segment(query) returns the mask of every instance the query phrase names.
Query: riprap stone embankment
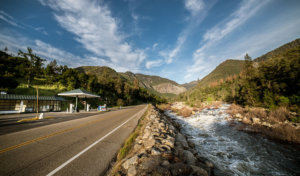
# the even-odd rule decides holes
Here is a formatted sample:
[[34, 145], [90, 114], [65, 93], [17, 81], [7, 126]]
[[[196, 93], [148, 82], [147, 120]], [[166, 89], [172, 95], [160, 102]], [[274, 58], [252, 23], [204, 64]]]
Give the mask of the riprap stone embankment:
[[148, 114], [145, 118], [142, 127], [138, 136], [135, 140], [132, 150], [128, 156], [127, 156], [117, 164], [119, 166], [116, 173], [113, 175], [126, 175], [130, 176], [139, 175], [162, 175], [166, 176], [171, 175], [175, 176], [180, 175], [213, 175], [213, 164], [208, 160], [200, 156], [194, 148], [194, 144], [188, 141], [184, 135], [180, 131], [180, 126], [153, 107], [148, 112]]

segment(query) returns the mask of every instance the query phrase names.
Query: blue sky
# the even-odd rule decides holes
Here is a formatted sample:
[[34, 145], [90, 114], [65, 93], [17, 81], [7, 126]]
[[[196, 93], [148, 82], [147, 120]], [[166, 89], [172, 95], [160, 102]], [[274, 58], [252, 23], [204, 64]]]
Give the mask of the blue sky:
[[18, 49], [25, 50], [28, 46], [32, 48], [34, 52], [50, 61], [56, 59], [58, 63], [74, 67], [86, 65], [95, 66], [108, 66], [120, 72], [128, 71], [153, 75], [157, 75], [171, 79], [179, 83], [184, 83], [203, 78], [219, 64], [228, 59], [242, 59], [247, 52], [253, 59], [277, 47], [300, 37], [300, 0], [184, 0], [55, 0], [0, 0], [0, 49], [8, 48], [10, 53], [17, 53]]

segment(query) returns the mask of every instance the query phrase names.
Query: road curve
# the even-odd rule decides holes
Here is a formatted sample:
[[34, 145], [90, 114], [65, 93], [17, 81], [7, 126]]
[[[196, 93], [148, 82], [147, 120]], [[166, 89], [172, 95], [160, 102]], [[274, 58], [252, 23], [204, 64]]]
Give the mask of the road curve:
[[63, 122], [3, 135], [0, 136], [0, 175], [76, 175], [103, 175], [105, 172], [110, 162], [137, 124], [138, 120], [146, 109], [146, 105], [140, 105], [117, 111], [115, 111]]

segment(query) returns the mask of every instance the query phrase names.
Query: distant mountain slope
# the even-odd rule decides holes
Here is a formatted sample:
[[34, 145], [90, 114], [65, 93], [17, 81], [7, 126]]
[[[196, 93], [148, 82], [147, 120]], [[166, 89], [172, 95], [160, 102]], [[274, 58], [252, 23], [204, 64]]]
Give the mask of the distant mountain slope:
[[192, 88], [197, 85], [198, 81], [194, 81], [187, 83], [181, 85], [184, 87], [188, 90]]
[[186, 88], [182, 86], [171, 80], [157, 76], [153, 76], [141, 74], [135, 74], [131, 72], [120, 73], [115, 71], [114, 69], [104, 66], [84, 66], [76, 68], [77, 70], [82, 71], [88, 74], [92, 74], [97, 76], [99, 80], [101, 80], [105, 81], [108, 79], [119, 79], [132, 85], [133, 85], [135, 80], [137, 80], [139, 84], [140, 87], [147, 89], [151, 92], [156, 94], [159, 95], [174, 96], [187, 90], [186, 89]]
[[180, 85], [174, 81], [164, 78], [157, 76], [148, 75], [140, 74], [134, 74], [130, 72], [125, 72], [127, 73], [120, 73], [122, 76], [132, 82], [135, 80], [133, 79], [137, 79], [139, 82], [140, 87], [143, 87], [149, 90], [153, 90], [162, 94], [176, 94], [176, 95], [185, 91], [186, 91], [186, 88]]
[[219, 65], [210, 73], [202, 79], [199, 82], [197, 86], [199, 87], [203, 87], [207, 86], [211, 83], [217, 81], [221, 79], [224, 79], [229, 76], [238, 75], [241, 71], [242, 70], [244, 61], [242, 60], [234, 60], [230, 59], [223, 62]]
[[286, 53], [287, 50], [293, 49], [300, 46], [300, 38], [298, 39], [297, 39], [293, 41], [283, 45], [263, 55], [255, 59], [254, 61], [259, 61], [257, 62], [268, 60], [268, 59], [276, 57], [281, 56], [285, 53]]

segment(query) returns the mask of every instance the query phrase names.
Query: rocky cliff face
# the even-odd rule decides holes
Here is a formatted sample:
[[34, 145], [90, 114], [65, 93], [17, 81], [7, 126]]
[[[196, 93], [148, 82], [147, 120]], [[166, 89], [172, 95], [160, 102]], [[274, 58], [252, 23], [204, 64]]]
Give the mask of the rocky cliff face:
[[152, 87], [158, 92], [163, 93], [170, 93], [178, 95], [179, 94], [186, 91], [187, 89], [185, 87], [176, 85], [175, 84], [167, 83], [163, 83], [155, 86]]
[[117, 172], [115, 173], [110, 173], [110, 175], [126, 175], [130, 176], [139, 175], [173, 176], [186, 175], [213, 175], [213, 164], [206, 159], [200, 156], [194, 148], [194, 144], [186, 139], [184, 135], [180, 133], [179, 129], [180, 125], [172, 121], [166, 116], [153, 108], [149, 112], [145, 119], [139, 135], [136, 139], [130, 154], [118, 163], [115, 164]]

